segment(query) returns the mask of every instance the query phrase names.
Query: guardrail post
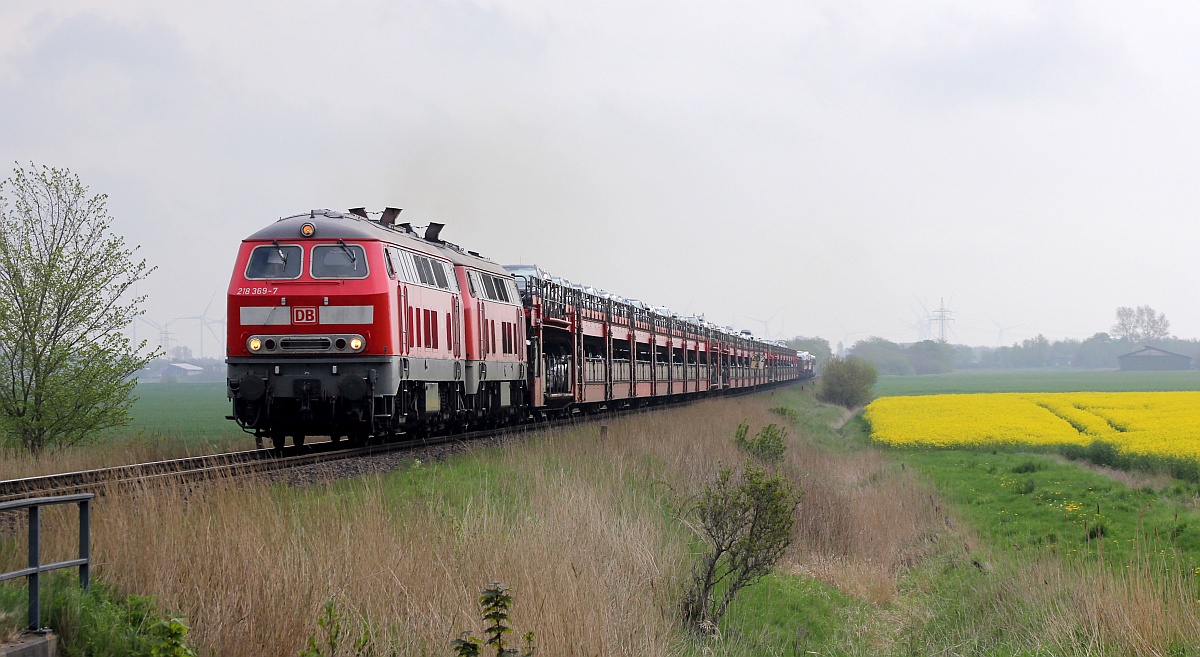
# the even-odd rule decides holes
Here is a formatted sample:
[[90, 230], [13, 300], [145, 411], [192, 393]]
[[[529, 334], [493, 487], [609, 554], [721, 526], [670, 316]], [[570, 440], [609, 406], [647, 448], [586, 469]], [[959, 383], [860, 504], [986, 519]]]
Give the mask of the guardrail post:
[[[28, 624], [25, 631], [38, 634], [43, 633], [40, 611], [40, 595], [41, 573], [63, 568], [80, 567], [80, 585], [86, 592], [90, 583], [90, 501], [94, 496], [92, 492], [54, 497], [40, 497], [0, 502], [0, 513], [28, 509], [28, 568], [0, 573], [0, 582], [21, 577], [26, 579], [28, 591]], [[46, 564], [42, 564], [40, 556], [40, 507], [68, 503], [79, 503], [79, 558]]]
[[32, 571], [27, 577], [29, 606], [28, 613], [28, 629], [32, 632], [37, 632], [41, 630], [40, 617], [40, 511], [39, 506], [30, 506], [28, 516], [29, 531], [28, 550], [28, 564]]
[[84, 499], [79, 502], [79, 558], [84, 561], [80, 568], [79, 576], [81, 588], [86, 592], [90, 589], [90, 500]]

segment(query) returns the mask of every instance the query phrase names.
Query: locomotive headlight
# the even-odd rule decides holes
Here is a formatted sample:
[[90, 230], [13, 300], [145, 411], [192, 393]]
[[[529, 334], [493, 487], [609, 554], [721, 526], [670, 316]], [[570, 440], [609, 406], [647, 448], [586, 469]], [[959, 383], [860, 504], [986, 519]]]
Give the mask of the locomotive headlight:
[[364, 339], [358, 337], [351, 338], [349, 343], [352, 350], [357, 351], [363, 348], [364, 344]]
[[257, 352], [261, 349], [262, 345], [260, 338], [251, 338], [248, 343], [249, 350], [253, 352]]
[[312, 237], [315, 233], [315, 225], [311, 223], [307, 222], [301, 226], [300, 232], [303, 237]]

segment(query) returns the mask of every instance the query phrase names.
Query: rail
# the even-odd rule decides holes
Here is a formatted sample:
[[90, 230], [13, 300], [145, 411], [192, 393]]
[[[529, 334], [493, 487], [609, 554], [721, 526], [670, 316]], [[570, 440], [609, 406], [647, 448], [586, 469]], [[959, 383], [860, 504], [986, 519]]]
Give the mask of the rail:
[[[41, 573], [64, 568], [79, 567], [80, 586], [86, 591], [90, 586], [90, 500], [95, 497], [91, 492], [53, 497], [41, 497], [0, 503], [0, 512], [28, 509], [28, 568], [0, 574], [0, 582], [23, 576], [27, 578], [28, 592], [28, 632], [42, 633], [40, 611], [40, 579]], [[42, 565], [40, 555], [40, 507], [77, 502], [79, 506], [79, 559]]]

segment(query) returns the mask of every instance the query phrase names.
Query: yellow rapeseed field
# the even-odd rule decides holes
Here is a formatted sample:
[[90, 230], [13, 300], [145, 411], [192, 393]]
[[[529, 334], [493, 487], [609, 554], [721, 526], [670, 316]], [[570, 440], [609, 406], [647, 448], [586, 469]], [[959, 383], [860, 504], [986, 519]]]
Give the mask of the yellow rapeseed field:
[[871, 424], [874, 440], [897, 446], [920, 445], [949, 448], [1005, 444], [1045, 446], [1065, 444], [1087, 445], [1097, 439], [1110, 443], [1124, 452], [1200, 460], [1200, 392], [1044, 393], [957, 394], [880, 398], [869, 405], [864, 414]]

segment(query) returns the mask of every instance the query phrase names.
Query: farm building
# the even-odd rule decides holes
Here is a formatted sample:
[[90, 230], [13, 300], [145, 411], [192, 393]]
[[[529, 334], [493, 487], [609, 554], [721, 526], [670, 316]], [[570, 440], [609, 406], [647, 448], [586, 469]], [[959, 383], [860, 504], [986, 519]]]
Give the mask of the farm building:
[[1140, 350], [1118, 356], [1121, 371], [1180, 370], [1187, 370], [1191, 368], [1191, 357], [1149, 346], [1147, 346]]
[[167, 377], [192, 377], [200, 375], [204, 372], [204, 368], [188, 363], [172, 363], [163, 370], [162, 376]]

